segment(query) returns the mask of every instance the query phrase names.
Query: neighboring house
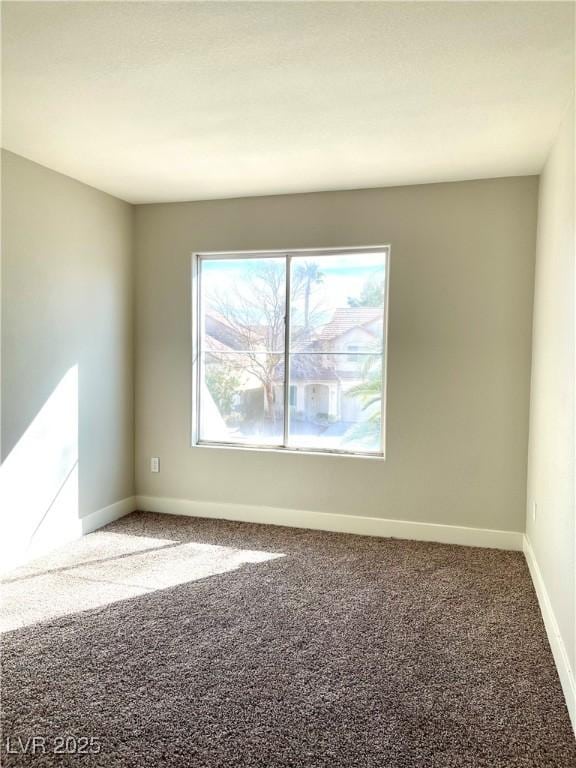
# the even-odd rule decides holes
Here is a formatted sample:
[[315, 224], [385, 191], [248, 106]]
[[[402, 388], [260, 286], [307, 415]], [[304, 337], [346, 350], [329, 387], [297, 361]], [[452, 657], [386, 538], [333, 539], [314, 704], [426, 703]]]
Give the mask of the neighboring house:
[[[290, 382], [289, 401], [291, 418], [297, 421], [329, 424], [339, 422], [350, 423], [364, 420], [367, 415], [359, 398], [346, 393], [363, 380], [366, 357], [360, 353], [380, 352], [382, 341], [382, 310], [377, 308], [347, 307], [337, 309], [328, 323], [307, 333], [302, 329], [296, 330], [290, 367]], [[242, 366], [242, 354], [246, 345], [246, 333], [253, 333], [253, 339], [259, 339], [260, 329], [243, 330], [244, 338], [221, 317], [206, 316], [205, 336], [207, 349], [212, 352], [206, 358], [214, 361], [235, 360], [241, 371], [239, 388], [245, 409], [266, 411], [264, 387], [262, 381], [250, 371], [250, 366]], [[268, 396], [277, 417], [281, 417], [283, 408], [283, 384], [284, 368], [281, 354], [272, 373], [273, 387]]]
[[291, 364], [291, 382], [289, 400], [293, 417], [307, 421], [356, 422], [368, 417], [359, 398], [347, 394], [350, 389], [363, 381], [366, 358], [361, 353], [380, 351], [382, 342], [382, 310], [377, 308], [356, 307], [336, 308], [330, 322], [316, 330], [310, 338], [297, 344], [296, 349], [300, 354], [293, 356]]
[[[213, 314], [206, 315], [204, 333], [205, 343], [203, 363], [206, 373], [202, 380], [200, 399], [203, 404], [200, 412], [201, 416], [200, 435], [209, 435], [211, 440], [227, 440], [229, 436], [229, 428], [220, 409], [215, 401], [208, 384], [208, 372], [211, 371], [215, 374], [232, 370], [238, 382], [234, 405], [242, 406], [244, 412], [262, 411], [263, 389], [261, 381], [250, 372], [248, 367], [242, 361], [242, 351], [246, 344], [235, 329], [221, 316]], [[259, 407], [254, 408], [254, 401], [259, 402]]]

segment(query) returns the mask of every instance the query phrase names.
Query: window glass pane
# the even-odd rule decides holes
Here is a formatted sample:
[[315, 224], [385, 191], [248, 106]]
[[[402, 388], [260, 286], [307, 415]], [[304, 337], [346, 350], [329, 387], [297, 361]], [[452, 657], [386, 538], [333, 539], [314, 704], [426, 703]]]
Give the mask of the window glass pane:
[[385, 255], [381, 253], [351, 253], [337, 256], [294, 256], [291, 260], [291, 296], [290, 327], [292, 352], [325, 351], [346, 351], [351, 347], [356, 347], [358, 351], [382, 351], [383, 341], [385, 278]]
[[[382, 454], [382, 410], [386, 259], [386, 252], [351, 252], [334, 255], [308, 253], [260, 257], [251, 255], [227, 258], [206, 257], [199, 259], [199, 316], [197, 346], [197, 434], [199, 441], [245, 445]], [[290, 262], [290, 348], [285, 351], [286, 269]], [[284, 403], [289, 411], [284, 419]], [[288, 369], [289, 381], [283, 381]]]
[[201, 274], [200, 318], [201, 330], [199, 344], [200, 357], [199, 428], [200, 440], [268, 445], [283, 445], [284, 366], [286, 263], [285, 257], [201, 260], [200, 264]]
[[268, 258], [248, 258], [204, 260], [200, 261], [201, 277], [201, 328], [200, 351], [222, 345], [229, 350], [242, 350], [250, 352], [284, 350], [285, 324], [286, 261], [284, 257]]
[[295, 404], [290, 406], [288, 445], [292, 447], [357, 452], [378, 453], [382, 451], [381, 430], [382, 358], [380, 354], [357, 354], [353, 363], [349, 362], [347, 353], [310, 354], [298, 353], [290, 355], [290, 385], [296, 387]]
[[291, 261], [290, 362], [290, 385], [297, 388], [294, 404], [290, 406], [288, 445], [292, 447], [378, 453], [382, 451], [381, 428], [382, 364], [384, 338], [385, 254], [350, 253], [341, 255], [316, 257], [312, 254], [293, 257]]
[[230, 353], [219, 351], [204, 352], [201, 357], [201, 382], [199, 396], [200, 422], [199, 436], [202, 441], [273, 446], [283, 445], [284, 419], [284, 353], [249, 352]]

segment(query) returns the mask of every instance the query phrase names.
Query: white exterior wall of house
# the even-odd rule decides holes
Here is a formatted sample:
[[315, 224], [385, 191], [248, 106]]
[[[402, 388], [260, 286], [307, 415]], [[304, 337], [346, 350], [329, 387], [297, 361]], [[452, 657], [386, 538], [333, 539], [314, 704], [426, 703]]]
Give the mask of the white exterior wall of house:
[[[341, 374], [346, 378], [338, 384], [338, 394], [337, 419], [346, 422], [357, 422], [368, 418], [362, 403], [357, 397], [346, 395], [347, 391], [362, 381], [363, 358], [350, 359], [349, 355], [377, 349], [380, 343], [382, 323], [379, 319], [362, 326], [355, 327], [336, 337], [326, 344], [326, 348], [335, 353], [348, 353], [339, 355], [334, 359], [337, 374]], [[358, 374], [351, 379], [350, 374]]]
[[[315, 421], [319, 414], [327, 414], [330, 419], [340, 419], [339, 383], [334, 381], [299, 381], [291, 384], [295, 389], [295, 393], [290, 402], [291, 416], [297, 420]], [[281, 414], [283, 407], [283, 385], [278, 383], [275, 387], [275, 397], [276, 413]]]
[[364, 352], [373, 350], [378, 343], [378, 339], [371, 333], [361, 327], [357, 327], [350, 330], [330, 341], [326, 348], [335, 353], [348, 353], [346, 354], [341, 354], [334, 362], [337, 371], [347, 372], [357, 372], [361, 366], [361, 361], [348, 359], [348, 354]]
[[322, 382], [320, 381], [303, 383], [300, 388], [304, 390], [305, 410], [306, 418], [311, 421], [317, 419], [320, 414], [329, 418], [338, 419], [339, 413], [338, 382]]

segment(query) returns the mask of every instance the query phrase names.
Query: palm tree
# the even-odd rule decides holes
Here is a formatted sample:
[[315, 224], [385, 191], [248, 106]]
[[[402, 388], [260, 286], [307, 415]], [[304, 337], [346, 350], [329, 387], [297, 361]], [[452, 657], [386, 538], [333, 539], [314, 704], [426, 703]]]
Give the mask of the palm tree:
[[321, 284], [324, 279], [324, 275], [319, 268], [318, 263], [305, 260], [304, 264], [297, 266], [297, 277], [304, 285], [304, 325], [306, 332], [309, 327], [310, 305], [310, 298], [313, 286]]
[[346, 394], [359, 399], [362, 404], [362, 410], [366, 412], [367, 419], [352, 426], [346, 433], [346, 439], [360, 442], [371, 447], [380, 440], [381, 424], [382, 378], [382, 360], [380, 355], [371, 355], [367, 359], [363, 369], [361, 382], [347, 390]]

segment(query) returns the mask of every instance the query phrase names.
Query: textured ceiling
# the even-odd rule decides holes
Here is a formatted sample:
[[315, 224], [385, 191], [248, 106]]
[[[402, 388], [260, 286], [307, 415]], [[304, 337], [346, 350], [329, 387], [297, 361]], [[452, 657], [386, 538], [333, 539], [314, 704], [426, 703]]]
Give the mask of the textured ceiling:
[[390, 185], [538, 173], [557, 130], [573, 86], [574, 6], [570, 3], [542, 2], [352, 2], [141, 2], [3, 2], [3, 143], [6, 148], [132, 202], [173, 201]]

